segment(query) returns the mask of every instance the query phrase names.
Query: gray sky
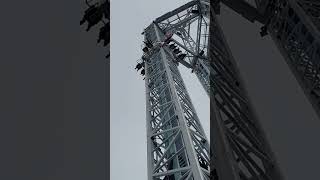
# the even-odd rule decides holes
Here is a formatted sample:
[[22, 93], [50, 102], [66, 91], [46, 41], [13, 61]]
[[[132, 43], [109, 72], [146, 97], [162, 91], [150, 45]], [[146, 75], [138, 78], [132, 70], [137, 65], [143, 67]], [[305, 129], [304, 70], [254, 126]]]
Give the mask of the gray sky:
[[[297, 83], [269, 37], [261, 38], [259, 34], [259, 25], [249, 23], [241, 17], [228, 9], [223, 8], [220, 20], [233, 54], [237, 61], [255, 109], [275, 152], [285, 177], [290, 180], [313, 179], [318, 176], [318, 167], [320, 147], [318, 137], [320, 137], [320, 123]], [[111, 180], [136, 179], [146, 180], [146, 144], [145, 93], [144, 82], [141, 77], [134, 69], [137, 60], [141, 57], [142, 31], [147, 26], [156, 18], [169, 11], [189, 1], [181, 0], [137, 0], [133, 1], [123, 0], [111, 1], [111, 81], [110, 85], [111, 93], [111, 140], [110, 144], [111, 152]], [[208, 99], [198, 81], [190, 71], [183, 69], [182, 74], [200, 119], [207, 131], [209, 115], [208, 106]]]

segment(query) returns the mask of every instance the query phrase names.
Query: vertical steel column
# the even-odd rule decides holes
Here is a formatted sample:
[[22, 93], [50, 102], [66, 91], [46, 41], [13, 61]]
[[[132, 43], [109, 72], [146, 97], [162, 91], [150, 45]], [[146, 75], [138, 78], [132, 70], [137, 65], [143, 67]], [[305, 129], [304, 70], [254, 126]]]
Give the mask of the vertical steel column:
[[147, 122], [148, 162], [148, 180], [171, 179], [184, 179], [205, 180], [209, 179], [209, 144], [194, 109], [176, 64], [171, 58], [171, 55], [164, 49], [168, 48], [155, 45], [160, 41], [164, 40], [164, 36], [155, 24], [151, 24], [145, 31], [145, 38], [151, 41], [155, 46], [144, 55], [146, 75]]
[[[221, 164], [228, 167], [230, 172], [234, 172], [238, 173], [232, 178], [237, 179], [252, 179], [275, 180], [283, 179], [275, 158], [267, 141], [264, 133], [255, 115], [254, 110], [249, 100], [234, 59], [224, 37], [222, 30], [218, 23], [213, 11], [211, 9], [209, 42], [208, 55], [210, 64], [211, 100], [211, 129], [212, 135], [216, 136], [220, 134], [222, 141], [216, 143], [221, 143], [225, 145], [226, 149], [226, 158], [228, 158], [229, 164], [225, 165], [225, 162], [215, 161], [214, 157], [211, 159], [213, 164], [217, 163], [216, 167], [218, 176], [230, 176], [225, 168], [221, 168]], [[221, 151], [219, 144], [212, 143], [213, 153]]]

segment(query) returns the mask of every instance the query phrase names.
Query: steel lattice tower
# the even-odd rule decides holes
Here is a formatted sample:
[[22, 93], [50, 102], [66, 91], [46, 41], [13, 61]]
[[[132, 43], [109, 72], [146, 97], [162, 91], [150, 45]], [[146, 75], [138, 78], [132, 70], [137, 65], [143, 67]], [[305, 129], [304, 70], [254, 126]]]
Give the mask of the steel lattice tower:
[[256, 3], [257, 4], [261, 13], [264, 13], [267, 18], [266, 26], [271, 36], [302, 88], [320, 118], [320, 74], [319, 70], [320, 56], [320, 0], [274, 0], [269, 2], [261, 0]]
[[[211, 75], [210, 79], [211, 91], [210, 97], [211, 121], [211, 132], [215, 138], [211, 140], [213, 155], [211, 161], [212, 166], [216, 167], [218, 173], [219, 179], [270, 179], [274, 180], [283, 179], [272, 151], [266, 139], [263, 131], [255, 114], [240, 76], [238, 68], [224, 37], [223, 33], [215, 16], [214, 10], [211, 10], [210, 17], [209, 49], [208, 54]], [[216, 6], [212, 2], [211, 7]]]
[[[238, 13], [251, 22], [258, 21], [264, 26], [261, 29], [261, 35], [264, 36], [269, 33], [303, 90], [306, 96], [309, 100], [317, 114], [320, 118], [320, 76], [319, 72], [320, 52], [320, 0], [254, 0], [257, 8], [252, 6], [245, 0], [213, 0], [212, 2], [218, 6], [220, 1]], [[219, 13], [217, 9], [215, 13]]]
[[[148, 179], [193, 179], [197, 180], [208, 179], [211, 172], [211, 179], [228, 179], [232, 180], [249, 179], [277, 180], [283, 179], [273, 154], [250, 104], [247, 94], [244, 88], [235, 63], [213, 11], [210, 12], [210, 2], [197, 0], [188, 3], [156, 19], [144, 32], [146, 47], [143, 48], [144, 53], [139, 69], [144, 67], [141, 74], [145, 74], [146, 85], [148, 160]], [[211, 151], [209, 159], [209, 149], [207, 140], [187, 92], [177, 66], [179, 63], [193, 70], [211, 99], [211, 131], [214, 136], [211, 140]], [[194, 23], [196, 28], [195, 33], [191, 28]]]
[[[194, 0], [158, 18], [145, 29], [144, 54], [141, 62], [136, 66], [138, 70], [142, 68], [141, 74], [145, 75], [146, 85], [148, 156], [148, 180], [181, 180], [188, 179], [203, 180], [208, 179], [221, 180], [279, 180], [283, 179], [275, 158], [260, 126], [240, 77], [238, 69], [226, 42], [222, 31], [216, 18], [220, 11], [220, 3], [224, 4], [251, 22], [257, 21], [264, 25], [261, 29], [261, 37], [269, 33], [320, 118], [320, 74], [319, 70], [320, 54], [320, 0], [255, 0], [256, 8], [245, 0]], [[179, 63], [191, 69], [196, 75], [210, 98], [211, 124], [211, 142], [210, 146], [193, 106], [178, 69]], [[80, 23], [88, 22], [87, 31], [101, 21], [104, 25], [100, 30], [98, 41], [104, 40], [104, 46], [109, 46], [110, 38], [109, 12], [110, 5], [108, 0], [86, 0], [88, 7], [83, 18]]]
[[[147, 116], [148, 156], [148, 179], [195, 179], [204, 180], [209, 179], [209, 144], [194, 109], [177, 66], [177, 62], [172, 61], [175, 59], [168, 46], [162, 46], [160, 42], [159, 44], [154, 44], [152, 50], [148, 51], [143, 58], [145, 59], [144, 63], [146, 76]], [[153, 42], [162, 41], [165, 37], [161, 30], [154, 22], [145, 31], [145, 38]]]

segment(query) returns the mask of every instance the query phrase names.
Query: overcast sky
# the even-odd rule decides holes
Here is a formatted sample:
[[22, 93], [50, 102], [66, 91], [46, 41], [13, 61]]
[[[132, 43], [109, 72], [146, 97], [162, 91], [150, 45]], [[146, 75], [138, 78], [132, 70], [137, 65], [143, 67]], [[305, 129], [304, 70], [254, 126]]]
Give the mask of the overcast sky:
[[[278, 51], [273, 44], [269, 37], [261, 38], [259, 34], [259, 25], [250, 23], [228, 9], [223, 8], [221, 17], [219, 17], [234, 56], [235, 56], [256, 111], [279, 162], [285, 177], [290, 180], [313, 179], [318, 176], [318, 167], [320, 147], [318, 137], [320, 137], [320, 123], [311, 107]], [[111, 144], [111, 180], [135, 179], [146, 180], [147, 171], [146, 150], [145, 90], [142, 78], [134, 69], [136, 62], [142, 55], [141, 46], [143, 38], [141, 32], [156, 18], [167, 12], [172, 10], [187, 2], [186, 0], [136, 0], [132, 1], [126, 0], [113, 0], [111, 4], [111, 79], [110, 87], [111, 91]], [[208, 121], [209, 117], [208, 100], [199, 82], [189, 70], [182, 69], [183, 76], [193, 102], [208, 136]]]

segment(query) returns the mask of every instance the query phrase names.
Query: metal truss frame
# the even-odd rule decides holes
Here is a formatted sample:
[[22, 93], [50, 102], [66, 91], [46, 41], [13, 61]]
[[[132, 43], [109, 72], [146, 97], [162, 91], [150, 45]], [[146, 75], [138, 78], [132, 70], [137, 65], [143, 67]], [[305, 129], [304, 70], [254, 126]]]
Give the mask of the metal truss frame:
[[[273, 153], [257, 118], [241, 78], [235, 61], [224, 37], [223, 33], [215, 16], [215, 13], [211, 9], [210, 35], [208, 56], [210, 60], [211, 74], [210, 80], [212, 93], [210, 98], [211, 102], [211, 131], [216, 136], [221, 135], [220, 143], [217, 139], [216, 144], [225, 144], [225, 158], [229, 158], [229, 164], [220, 161], [219, 156], [213, 156], [212, 163], [215, 164], [215, 157], [218, 161], [217, 172], [225, 178], [240, 179], [270, 179], [274, 180], [283, 179]], [[215, 142], [214, 144], [211, 139], [213, 151], [223, 153], [220, 147], [215, 147]], [[233, 170], [235, 176], [231, 177], [230, 175]], [[217, 49], [219, 46], [219, 52]]]
[[[192, 69], [196, 74], [203, 87], [206, 91], [208, 95], [210, 90], [209, 85], [209, 75], [210, 75], [207, 63], [207, 48], [209, 33], [209, 1], [203, 0], [199, 1], [195, 0], [197, 1], [192, 1], [162, 16], [156, 19], [153, 23], [157, 24], [163, 33], [175, 33], [171, 41], [184, 51], [182, 52], [186, 54], [189, 61], [181, 60], [179, 62], [187, 67]], [[196, 32], [192, 32], [191, 25], [195, 25]], [[193, 13], [192, 10], [198, 10], [198, 13]]]
[[320, 2], [317, 0], [255, 0], [256, 8], [252, 7], [244, 0], [235, 1], [231, 0], [215, 0], [217, 5], [220, 1], [238, 13], [242, 15], [251, 22], [257, 20], [264, 25], [262, 35], [267, 35], [268, 31], [285, 60], [290, 69], [303, 90], [305, 94], [318, 116], [320, 118], [320, 76], [319, 72], [320, 52]]
[[317, 0], [275, 0], [270, 6], [267, 25], [272, 38], [283, 56], [286, 62], [290, 68], [319, 117], [320, 117], [320, 74], [319, 70], [320, 56], [320, 2]]
[[[167, 46], [155, 47], [144, 54], [146, 74], [145, 74], [147, 114], [147, 135], [148, 179], [151, 180], [209, 180], [210, 173], [209, 164], [210, 160], [209, 156], [209, 144], [186, 89], [176, 63], [172, 54]], [[152, 23], [145, 31], [145, 38], [152, 42], [162, 41], [165, 36], [156, 25]]]
[[[156, 19], [154, 22], [162, 34], [175, 33], [171, 41], [185, 52], [190, 62], [179, 60], [174, 61], [176, 57], [174, 53], [170, 53], [169, 43], [163, 52], [169, 53], [173, 62], [179, 62], [187, 67], [192, 68], [211, 99], [211, 132], [214, 136], [211, 139], [211, 179], [254, 180], [254, 179], [273, 180], [278, 180], [283, 179], [269, 144], [268, 144], [263, 131], [254, 113], [241, 79], [235, 62], [225, 40], [221, 29], [212, 10], [210, 11], [210, 6], [207, 1], [201, 1], [197, 0], [188, 3]], [[192, 23], [197, 23], [197, 31], [194, 39], [190, 28]], [[209, 52], [207, 47], [209, 42]]]

